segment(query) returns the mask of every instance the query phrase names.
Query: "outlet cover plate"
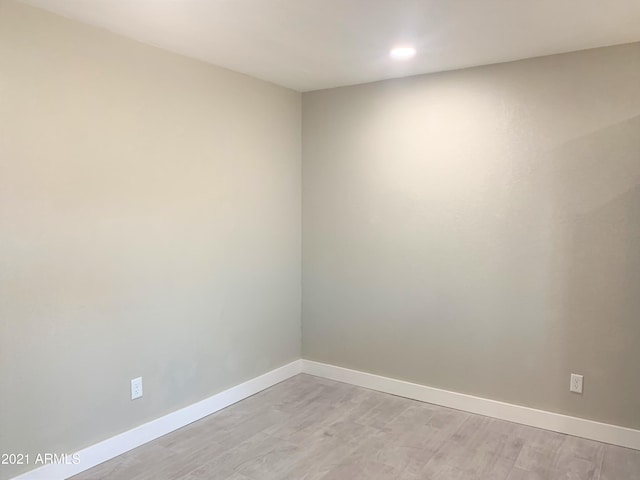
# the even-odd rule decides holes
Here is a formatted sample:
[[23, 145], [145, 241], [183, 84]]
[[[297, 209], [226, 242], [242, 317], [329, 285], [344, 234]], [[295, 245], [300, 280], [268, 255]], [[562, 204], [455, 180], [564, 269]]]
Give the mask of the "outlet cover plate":
[[143, 396], [143, 392], [142, 377], [138, 377], [136, 378], [131, 380], [131, 399], [133, 400], [139, 398]]
[[571, 392], [583, 394], [583, 375], [573, 374], [571, 374], [570, 386], [570, 390]]

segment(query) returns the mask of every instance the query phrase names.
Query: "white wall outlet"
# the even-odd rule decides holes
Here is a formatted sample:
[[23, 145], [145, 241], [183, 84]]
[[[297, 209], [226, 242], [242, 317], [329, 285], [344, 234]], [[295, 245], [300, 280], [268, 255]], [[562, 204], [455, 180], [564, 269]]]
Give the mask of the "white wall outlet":
[[143, 396], [143, 390], [142, 377], [137, 377], [139, 378], [132, 379], [131, 382], [131, 399], [133, 400], [139, 398]]
[[570, 385], [570, 391], [573, 392], [582, 394], [583, 392], [583, 375], [573, 374], [571, 374]]

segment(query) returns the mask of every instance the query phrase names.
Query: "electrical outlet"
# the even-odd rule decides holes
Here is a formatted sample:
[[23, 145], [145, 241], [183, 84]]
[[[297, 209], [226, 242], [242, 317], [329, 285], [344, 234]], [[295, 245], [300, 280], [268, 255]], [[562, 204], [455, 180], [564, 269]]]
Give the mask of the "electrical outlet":
[[139, 378], [132, 379], [131, 382], [131, 399], [133, 400], [139, 398], [143, 396], [143, 390], [142, 377], [137, 377]]
[[578, 393], [582, 394], [583, 392], [583, 375], [573, 374], [571, 374], [570, 385], [570, 391], [576, 393]]

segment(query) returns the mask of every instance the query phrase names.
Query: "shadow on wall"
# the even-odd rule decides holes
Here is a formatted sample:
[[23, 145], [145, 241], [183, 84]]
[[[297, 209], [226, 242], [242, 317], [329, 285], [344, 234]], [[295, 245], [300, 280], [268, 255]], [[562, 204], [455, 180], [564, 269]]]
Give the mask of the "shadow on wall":
[[[603, 412], [603, 417], [596, 419], [608, 423], [620, 423], [633, 428], [640, 428], [640, 377], [637, 370], [640, 358], [640, 115], [572, 140], [554, 151], [550, 160], [555, 177], [552, 181], [554, 212], [558, 217], [554, 252], [551, 258], [553, 276], [550, 281], [556, 312], [547, 332], [549, 351], [558, 354], [549, 356], [546, 361], [555, 362], [556, 381], [567, 400], [561, 402], [575, 415], [589, 417], [588, 412]], [[585, 375], [584, 395], [568, 393], [570, 372]]]

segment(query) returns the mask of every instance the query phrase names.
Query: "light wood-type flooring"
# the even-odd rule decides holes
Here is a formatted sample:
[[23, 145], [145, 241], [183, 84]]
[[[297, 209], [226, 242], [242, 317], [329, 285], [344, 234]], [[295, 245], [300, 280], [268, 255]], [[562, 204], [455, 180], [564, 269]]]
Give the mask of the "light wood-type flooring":
[[587, 480], [640, 480], [640, 452], [428, 404], [306, 375], [301, 374], [181, 429], [76, 476], [72, 480], [328, 480]]

